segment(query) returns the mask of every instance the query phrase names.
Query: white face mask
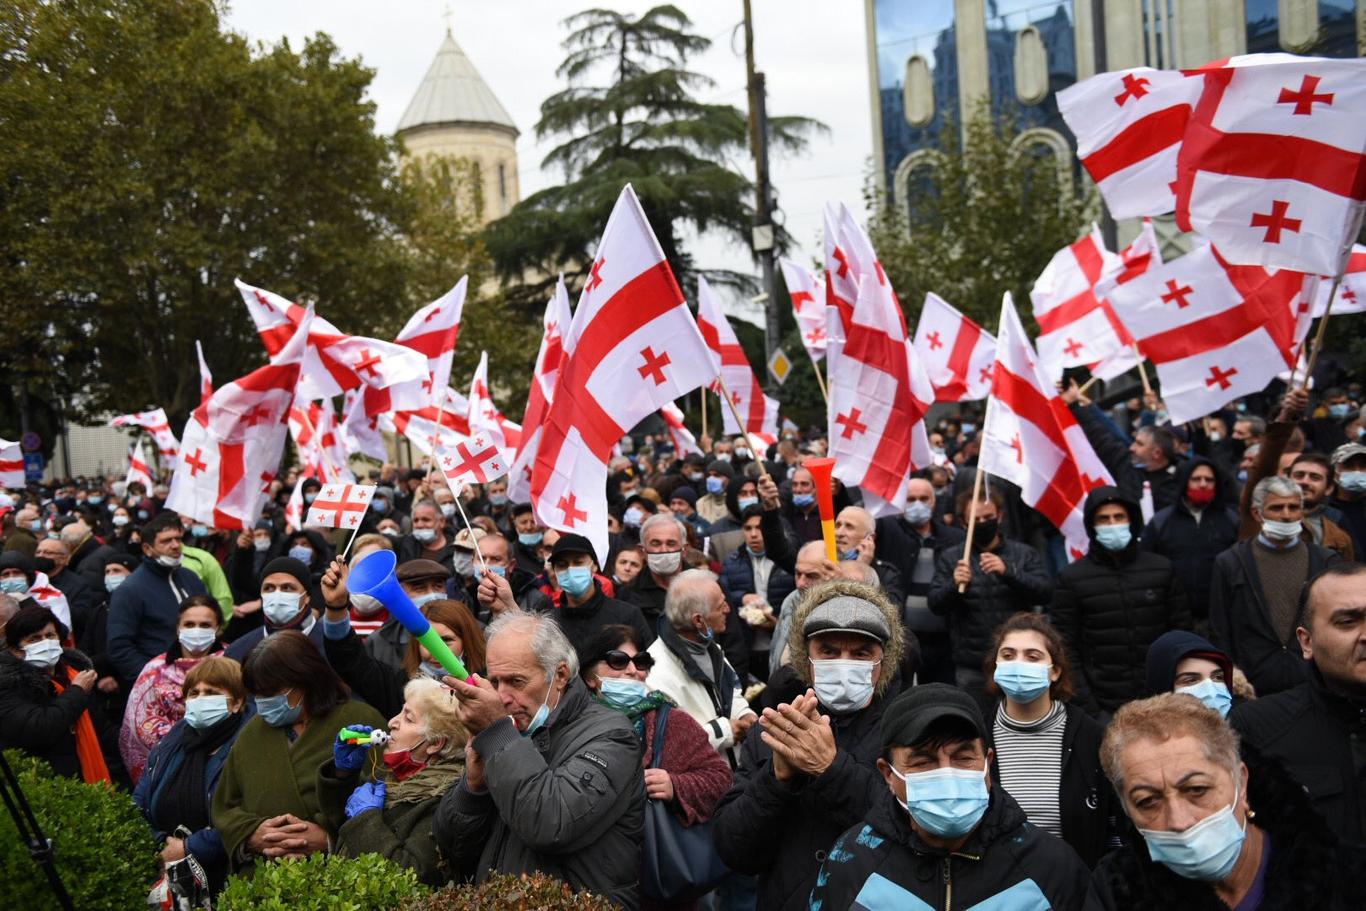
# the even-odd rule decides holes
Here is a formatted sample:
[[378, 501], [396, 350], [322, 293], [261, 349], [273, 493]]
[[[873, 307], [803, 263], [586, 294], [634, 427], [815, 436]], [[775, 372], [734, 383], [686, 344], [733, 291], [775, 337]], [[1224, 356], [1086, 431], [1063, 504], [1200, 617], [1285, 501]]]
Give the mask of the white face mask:
[[186, 628], [178, 630], [178, 640], [183, 650], [188, 653], [198, 654], [209, 648], [217, 638], [217, 634], [213, 629], [197, 628]]
[[1270, 520], [1264, 520], [1262, 524], [1262, 533], [1269, 539], [1273, 541], [1287, 542], [1298, 538], [1302, 531], [1302, 524], [1299, 520], [1292, 522], [1285, 522]]
[[277, 627], [286, 625], [298, 615], [301, 596], [300, 593], [278, 591], [262, 594], [262, 608], [265, 615], [272, 625]]
[[157, 563], [164, 567], [171, 568], [179, 567], [181, 563], [181, 558], [164, 555], [158, 555], [156, 559]]
[[879, 662], [862, 660], [827, 659], [812, 661], [814, 690], [821, 704], [836, 714], [847, 714], [864, 708], [871, 701], [874, 692], [873, 671]]
[[352, 607], [362, 616], [371, 616], [379, 612], [383, 607], [382, 602], [370, 595], [356, 594], [351, 594], [350, 598]]
[[650, 570], [657, 575], [669, 576], [678, 572], [681, 567], [682, 552], [670, 552], [666, 553], [655, 553], [647, 554], [647, 563]]
[[37, 642], [24, 646], [24, 662], [44, 670], [52, 669], [62, 656], [63, 650], [59, 641], [51, 639], [44, 639]]

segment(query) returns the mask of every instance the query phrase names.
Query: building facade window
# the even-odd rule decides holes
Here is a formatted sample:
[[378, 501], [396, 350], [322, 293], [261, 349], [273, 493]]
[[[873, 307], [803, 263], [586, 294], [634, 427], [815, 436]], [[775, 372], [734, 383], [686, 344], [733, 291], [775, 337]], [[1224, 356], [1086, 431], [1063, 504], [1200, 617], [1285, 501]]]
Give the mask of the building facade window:
[[1308, 55], [1346, 58], [1359, 56], [1355, 5], [1352, 0], [1245, 0], [1247, 47], [1249, 53], [1288, 51]]
[[[1056, 93], [1076, 82], [1076, 42], [1072, 0], [988, 0], [985, 7], [991, 106], [997, 116], [1013, 115], [1017, 129], [1047, 128], [1071, 137], [1057, 109]], [[1043, 73], [1035, 72], [1040, 64], [1046, 68]], [[1030, 59], [1019, 59], [1022, 50]], [[1016, 83], [1019, 78], [1025, 78], [1024, 84]]]

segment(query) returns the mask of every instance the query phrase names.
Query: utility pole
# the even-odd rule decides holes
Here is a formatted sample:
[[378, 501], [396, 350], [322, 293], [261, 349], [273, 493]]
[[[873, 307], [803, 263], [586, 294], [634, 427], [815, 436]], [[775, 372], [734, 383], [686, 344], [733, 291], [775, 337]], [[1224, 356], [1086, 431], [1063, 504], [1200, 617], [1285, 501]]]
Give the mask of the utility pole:
[[756, 197], [752, 247], [760, 262], [765, 314], [765, 365], [762, 370], [764, 386], [771, 391], [775, 382], [767, 370], [767, 364], [779, 342], [780, 331], [774, 262], [775, 232], [771, 217], [772, 203], [768, 156], [768, 125], [766, 111], [765, 74], [755, 71], [753, 27], [750, 0], [743, 0], [745, 49], [749, 106], [750, 147], [755, 161], [756, 175], [755, 179]]

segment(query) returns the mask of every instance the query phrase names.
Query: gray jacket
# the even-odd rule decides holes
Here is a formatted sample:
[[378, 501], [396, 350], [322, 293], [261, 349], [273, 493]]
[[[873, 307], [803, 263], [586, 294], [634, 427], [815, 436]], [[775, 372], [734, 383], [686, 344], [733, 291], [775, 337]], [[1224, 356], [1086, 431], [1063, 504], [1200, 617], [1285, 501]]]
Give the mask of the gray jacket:
[[509, 718], [501, 720], [477, 735], [471, 743], [484, 761], [486, 792], [474, 793], [463, 778], [443, 796], [433, 820], [433, 833], [438, 847], [459, 874], [473, 873], [476, 883], [493, 873], [544, 872], [580, 889], [600, 894], [629, 910], [638, 907], [645, 802], [641, 745], [628, 718], [593, 701], [584, 683], [575, 677], [544, 725], [529, 738], [521, 736]]

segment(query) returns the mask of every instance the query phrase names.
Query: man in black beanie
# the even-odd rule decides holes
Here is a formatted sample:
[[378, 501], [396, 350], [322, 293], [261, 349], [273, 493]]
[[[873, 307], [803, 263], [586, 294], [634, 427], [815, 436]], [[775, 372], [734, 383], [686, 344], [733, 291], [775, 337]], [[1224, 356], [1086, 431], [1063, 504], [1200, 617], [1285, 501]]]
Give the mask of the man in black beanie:
[[321, 624], [317, 623], [309, 593], [310, 575], [308, 567], [302, 562], [290, 557], [277, 557], [268, 563], [262, 571], [260, 592], [264, 625], [248, 632], [231, 643], [225, 653], [227, 657], [243, 662], [251, 648], [268, 635], [286, 629], [295, 629], [305, 634], [323, 654], [324, 649]]

